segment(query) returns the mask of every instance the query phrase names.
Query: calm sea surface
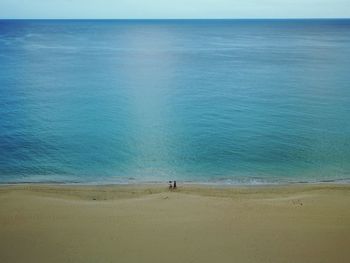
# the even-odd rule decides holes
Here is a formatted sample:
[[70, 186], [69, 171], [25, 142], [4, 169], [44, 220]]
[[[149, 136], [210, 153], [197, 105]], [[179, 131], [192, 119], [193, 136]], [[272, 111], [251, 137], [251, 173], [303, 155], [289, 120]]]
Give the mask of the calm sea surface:
[[101, 21], [18, 21], [0, 20], [0, 183], [19, 182], [115, 183], [169, 180], [247, 184], [296, 182], [341, 181], [350, 181], [350, 20], [273, 20]]

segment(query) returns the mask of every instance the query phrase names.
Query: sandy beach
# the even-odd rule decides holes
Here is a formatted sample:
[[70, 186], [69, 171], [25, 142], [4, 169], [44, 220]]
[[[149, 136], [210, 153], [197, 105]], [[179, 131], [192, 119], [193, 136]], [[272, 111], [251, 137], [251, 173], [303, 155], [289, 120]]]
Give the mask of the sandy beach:
[[350, 185], [304, 185], [287, 186], [241, 187], [224, 187], [214, 186], [180, 185], [176, 191], [169, 191], [165, 185], [115, 186], [71, 186], [49, 185], [16, 185], [0, 187], [0, 262], [177, 262], [307, 262], [350, 262]]

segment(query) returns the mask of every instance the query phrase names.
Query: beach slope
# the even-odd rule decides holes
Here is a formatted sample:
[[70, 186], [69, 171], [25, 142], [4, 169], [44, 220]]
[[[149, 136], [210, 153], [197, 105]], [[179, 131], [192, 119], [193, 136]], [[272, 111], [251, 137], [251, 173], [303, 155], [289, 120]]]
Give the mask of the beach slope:
[[270, 187], [247, 187], [181, 186], [175, 191], [169, 191], [166, 186], [152, 185], [130, 186], [70, 186], [48, 185], [16, 185], [0, 187], [0, 262], [140, 262], [231, 262], [305, 262], [309, 263], [336, 262], [350, 262], [350, 185], [301, 185]]

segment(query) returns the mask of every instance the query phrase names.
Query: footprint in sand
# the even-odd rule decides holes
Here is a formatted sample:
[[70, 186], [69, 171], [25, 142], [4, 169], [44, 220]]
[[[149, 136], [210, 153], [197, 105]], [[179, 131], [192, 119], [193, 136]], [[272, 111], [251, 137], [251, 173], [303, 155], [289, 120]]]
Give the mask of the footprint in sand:
[[298, 207], [304, 206], [303, 205], [302, 201], [298, 199], [299, 200], [292, 200], [292, 202], [293, 206]]

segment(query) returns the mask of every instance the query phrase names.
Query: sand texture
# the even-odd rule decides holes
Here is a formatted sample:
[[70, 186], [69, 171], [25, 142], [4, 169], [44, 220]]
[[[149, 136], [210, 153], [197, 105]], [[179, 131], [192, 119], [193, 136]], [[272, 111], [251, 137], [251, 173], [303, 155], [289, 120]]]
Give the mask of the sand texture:
[[300, 185], [269, 187], [224, 187], [185, 185], [180, 187], [175, 191], [169, 191], [165, 185], [117, 186], [70, 186], [48, 185], [15, 185], [0, 187], [0, 262], [6, 263], [13, 262], [119, 262], [160, 262], [205, 263], [246, 262], [337, 263], [350, 263], [350, 185]]

